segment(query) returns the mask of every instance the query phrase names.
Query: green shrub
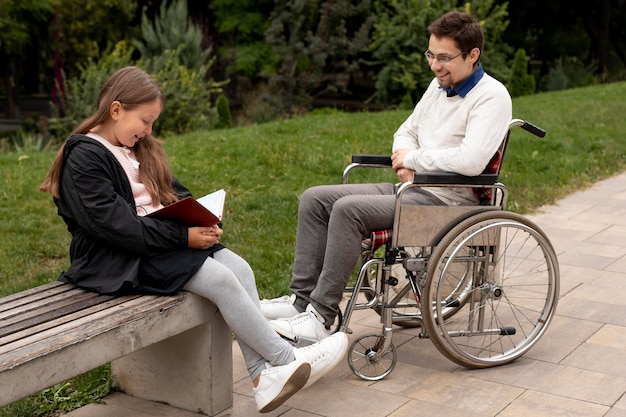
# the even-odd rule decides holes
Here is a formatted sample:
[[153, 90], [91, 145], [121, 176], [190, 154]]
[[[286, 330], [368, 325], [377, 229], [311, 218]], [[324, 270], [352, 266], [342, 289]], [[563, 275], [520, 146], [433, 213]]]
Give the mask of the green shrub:
[[217, 122], [214, 127], [217, 128], [230, 128], [232, 125], [232, 119], [228, 99], [224, 95], [220, 95], [216, 101], [217, 118]]
[[155, 78], [162, 88], [165, 98], [165, 109], [155, 124], [155, 132], [159, 135], [168, 135], [189, 132], [200, 129], [210, 129], [217, 120], [217, 115], [211, 100], [213, 94], [221, 93], [221, 83], [205, 80], [206, 74], [212, 61], [196, 70], [190, 69], [181, 64], [179, 58], [180, 48], [172, 51], [167, 51], [162, 55], [152, 60], [153, 71], [148, 70]]
[[80, 73], [77, 77], [66, 79], [63, 73], [63, 79], [65, 86], [66, 94], [59, 105], [52, 105], [56, 121], [60, 126], [61, 134], [66, 135], [80, 122], [90, 116], [96, 110], [98, 97], [102, 86], [112, 73], [121, 68], [133, 64], [132, 56], [133, 48], [123, 41], [115, 45], [112, 51], [99, 60], [90, 59], [84, 64], [79, 66]]
[[270, 89], [277, 89], [284, 98], [284, 111], [290, 115], [311, 107], [313, 98], [325, 95], [348, 94], [350, 77], [360, 69], [360, 56], [368, 51], [369, 33], [372, 21], [370, 1], [361, 1], [337, 0], [330, 2], [319, 0], [276, 0], [270, 20], [270, 25], [266, 32], [266, 42], [272, 46], [274, 54], [279, 58], [279, 62], [270, 80], [271, 84]]
[[134, 61], [132, 58], [133, 48], [125, 42], [119, 42], [111, 52], [98, 61], [91, 60], [81, 68], [80, 76], [67, 80], [66, 99], [58, 106], [54, 106], [56, 118], [50, 126], [63, 135], [60, 141], [79, 123], [95, 111], [98, 95], [103, 84], [113, 72], [125, 66], [134, 65], [143, 68], [155, 78], [162, 88], [165, 98], [165, 110], [155, 124], [156, 135], [163, 135], [183, 133], [199, 129], [211, 128], [216, 120], [216, 113], [211, 100], [213, 94], [220, 93], [222, 83], [204, 80], [211, 62], [200, 66], [198, 70], [188, 68], [181, 64], [180, 54], [184, 52], [182, 48], [167, 51], [151, 60], [152, 71], [145, 67], [143, 60]]
[[596, 83], [595, 73], [597, 66], [597, 60], [586, 65], [575, 57], [567, 57], [565, 58], [559, 58], [555, 63], [553, 69], [552, 67], [544, 80], [544, 88], [549, 91], [563, 90], [567, 89], [592, 85]]
[[527, 57], [524, 49], [518, 49], [513, 62], [511, 76], [507, 85], [509, 92], [512, 97], [516, 97], [533, 94], [535, 93], [535, 80], [532, 74], [529, 74], [527, 68]]
[[141, 28], [143, 41], [133, 40], [133, 44], [140, 52], [146, 68], [153, 71], [155, 67], [153, 60], [159, 61], [161, 57], [173, 50], [178, 50], [177, 56], [184, 67], [200, 71], [206, 62], [210, 49], [202, 49], [202, 32], [189, 18], [186, 0], [175, 0], [167, 7], [168, 2], [163, 1], [160, 7], [160, 12], [151, 22], [145, 13], [142, 17]]

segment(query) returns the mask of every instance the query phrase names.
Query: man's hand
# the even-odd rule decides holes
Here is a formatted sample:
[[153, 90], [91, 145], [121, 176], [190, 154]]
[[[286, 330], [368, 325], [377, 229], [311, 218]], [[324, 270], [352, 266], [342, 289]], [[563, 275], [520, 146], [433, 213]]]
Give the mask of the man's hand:
[[396, 173], [401, 183], [409, 182], [413, 182], [414, 181], [414, 177], [415, 171], [406, 168], [402, 168], [398, 170], [397, 169]]
[[392, 162], [392, 166], [397, 175], [399, 179], [402, 183], [409, 182], [413, 182], [414, 178], [415, 171], [411, 169], [404, 167], [404, 160], [406, 156], [412, 149], [398, 149], [394, 151], [391, 157]]
[[411, 150], [412, 149], [396, 149], [398, 150], [394, 151], [391, 157], [392, 162], [392, 166], [394, 170], [396, 172], [402, 168], [404, 168], [404, 160], [406, 156]]

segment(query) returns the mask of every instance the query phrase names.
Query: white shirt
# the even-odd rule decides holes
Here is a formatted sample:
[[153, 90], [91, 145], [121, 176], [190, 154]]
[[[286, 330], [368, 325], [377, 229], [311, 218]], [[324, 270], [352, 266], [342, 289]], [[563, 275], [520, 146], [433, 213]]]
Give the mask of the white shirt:
[[124, 146], [116, 146], [112, 144], [104, 138], [90, 131], [86, 136], [94, 139], [103, 144], [116, 158], [124, 170], [129, 180], [135, 201], [138, 216], [143, 216], [159, 209], [163, 205], [153, 206], [151, 197], [144, 184], [139, 179], [139, 163], [136, 159], [132, 149]]

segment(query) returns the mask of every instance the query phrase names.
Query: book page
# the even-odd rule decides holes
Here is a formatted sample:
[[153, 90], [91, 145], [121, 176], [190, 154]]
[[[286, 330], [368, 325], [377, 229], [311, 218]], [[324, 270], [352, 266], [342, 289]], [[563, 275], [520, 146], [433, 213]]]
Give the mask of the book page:
[[225, 190], [221, 189], [197, 199], [197, 201], [210, 211], [217, 217], [222, 220], [223, 211], [225, 199]]

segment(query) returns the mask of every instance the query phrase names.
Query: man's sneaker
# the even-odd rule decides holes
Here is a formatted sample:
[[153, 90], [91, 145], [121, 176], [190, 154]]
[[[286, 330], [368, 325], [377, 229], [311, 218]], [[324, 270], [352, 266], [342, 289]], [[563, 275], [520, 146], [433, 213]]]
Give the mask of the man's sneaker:
[[268, 321], [270, 325], [277, 333], [286, 338], [297, 342], [300, 338], [308, 339], [314, 341], [319, 341], [326, 338], [331, 335], [331, 330], [324, 325], [324, 320], [320, 314], [309, 303], [305, 312], [296, 315], [290, 318], [282, 318]]
[[270, 320], [282, 318], [290, 318], [299, 314], [300, 312], [295, 308], [294, 303], [296, 299], [295, 293], [290, 296], [286, 295], [278, 298], [260, 300], [261, 310], [262, 313], [266, 319]]
[[307, 360], [295, 358], [296, 360], [286, 365], [282, 366], [269, 367], [263, 370], [260, 376], [258, 385], [253, 389], [258, 411], [264, 413], [272, 411], [278, 407], [302, 388], [306, 384], [311, 372], [311, 365]]
[[341, 332], [337, 332], [317, 343], [301, 348], [295, 349], [295, 353], [296, 359], [301, 359], [305, 360], [311, 364], [311, 371], [308, 382], [306, 383], [305, 388], [312, 384], [338, 364], [345, 354], [348, 347], [348, 339], [345, 333]]

